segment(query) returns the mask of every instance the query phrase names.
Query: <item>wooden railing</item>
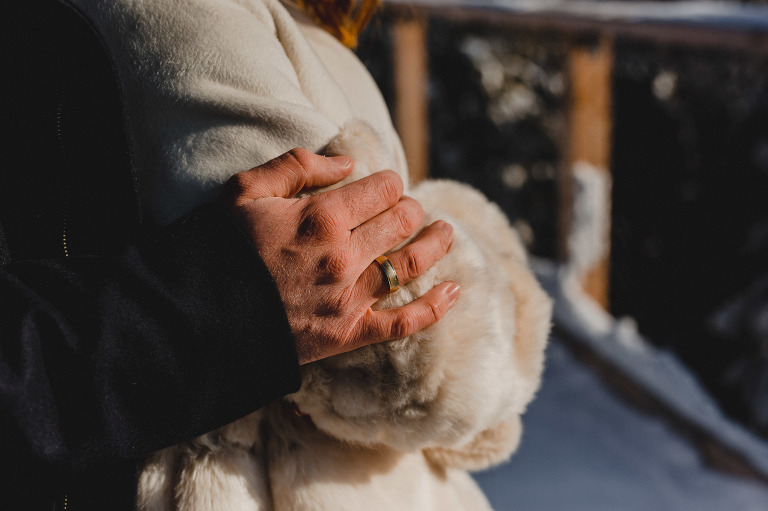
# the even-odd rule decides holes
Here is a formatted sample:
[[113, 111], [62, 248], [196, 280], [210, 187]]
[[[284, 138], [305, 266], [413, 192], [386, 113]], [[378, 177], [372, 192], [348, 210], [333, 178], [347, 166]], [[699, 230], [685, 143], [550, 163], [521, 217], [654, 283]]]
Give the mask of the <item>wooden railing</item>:
[[[508, 27], [561, 32], [570, 42], [568, 57], [569, 98], [568, 127], [561, 153], [565, 156], [559, 177], [558, 257], [564, 262], [569, 259], [567, 239], [571, 230], [572, 194], [572, 170], [574, 162], [583, 161], [610, 173], [611, 145], [611, 79], [614, 61], [614, 42], [620, 38], [699, 48], [715, 48], [739, 52], [768, 54], [768, 6], [708, 1], [681, 1], [659, 2], [576, 0], [385, 0], [384, 11], [393, 21], [395, 76], [396, 125], [405, 142], [407, 156], [415, 181], [428, 175], [428, 125], [426, 87], [426, 62], [425, 33], [430, 18], [437, 17], [460, 24]], [[584, 289], [605, 308], [609, 304], [609, 253], [588, 272], [583, 282]]]

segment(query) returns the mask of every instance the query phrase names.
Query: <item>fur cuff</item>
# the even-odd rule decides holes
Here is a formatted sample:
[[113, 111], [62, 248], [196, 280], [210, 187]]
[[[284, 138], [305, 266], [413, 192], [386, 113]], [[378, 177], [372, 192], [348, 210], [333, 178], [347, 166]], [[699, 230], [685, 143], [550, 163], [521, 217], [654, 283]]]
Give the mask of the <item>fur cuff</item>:
[[[525, 253], [516, 234], [498, 208], [468, 186], [447, 182], [426, 182], [409, 193], [425, 207], [425, 225], [439, 218], [454, 225], [454, 239], [450, 252], [428, 272], [378, 302], [376, 308], [392, 308], [406, 304], [446, 279], [456, 281], [463, 287], [460, 299], [443, 320], [414, 336], [367, 347], [305, 366], [302, 389], [290, 398], [326, 433], [343, 441], [386, 446], [402, 451], [440, 447], [432, 457], [448, 460], [448, 451], [455, 453], [485, 439], [483, 432], [515, 422], [538, 387], [552, 306], [527, 267]], [[503, 438], [495, 454], [465, 454], [465, 458], [494, 462], [506, 457], [517, 444], [511, 436], [487, 434], [491, 438]], [[356, 159], [356, 169], [380, 170], [370, 162], [370, 153], [356, 153], [354, 145], [344, 153]], [[480, 461], [462, 462], [478, 468]]]
[[508, 460], [511, 455], [518, 447], [522, 431], [521, 419], [517, 416], [493, 428], [485, 430], [472, 439], [467, 445], [455, 448], [435, 447], [424, 451], [425, 457], [431, 462], [442, 467], [458, 468], [468, 470], [481, 470]]

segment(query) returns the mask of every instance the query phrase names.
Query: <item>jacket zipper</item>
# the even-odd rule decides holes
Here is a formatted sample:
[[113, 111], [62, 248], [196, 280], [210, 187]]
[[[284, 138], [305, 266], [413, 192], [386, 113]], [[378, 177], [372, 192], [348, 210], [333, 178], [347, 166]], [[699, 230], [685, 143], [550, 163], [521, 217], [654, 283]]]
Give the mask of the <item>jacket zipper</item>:
[[[64, 163], [65, 181], [65, 200], [62, 225], [62, 246], [65, 259], [69, 257], [67, 241], [68, 218], [69, 200], [69, 186], [66, 177], [66, 155], [64, 147], [62, 131], [63, 90], [57, 106], [56, 122], [57, 126], [57, 138]], [[68, 494], [64, 492], [62, 499], [62, 510], [67, 511], [70, 509], [68, 505]]]
[[[67, 238], [68, 228], [68, 219], [70, 196], [69, 184], [65, 176], [65, 200], [62, 225], [62, 246], [64, 257], [68, 258], [69, 254]], [[62, 97], [60, 97], [57, 108], [57, 137], [62, 156], [63, 156], [65, 169], [63, 169], [66, 174], [66, 167], [67, 163], [66, 158], [66, 154], [63, 141], [62, 126], [63, 92], [62, 93]], [[65, 500], [65, 510], [66, 508], [66, 498]]]

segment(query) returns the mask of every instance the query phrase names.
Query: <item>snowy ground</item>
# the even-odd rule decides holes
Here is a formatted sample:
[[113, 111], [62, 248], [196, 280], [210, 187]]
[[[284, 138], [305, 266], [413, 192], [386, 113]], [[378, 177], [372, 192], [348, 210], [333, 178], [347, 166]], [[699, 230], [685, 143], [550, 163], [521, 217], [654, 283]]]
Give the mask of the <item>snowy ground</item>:
[[526, 428], [520, 449], [509, 464], [475, 475], [497, 511], [768, 511], [768, 487], [726, 475], [705, 466], [693, 446], [667, 427], [663, 421], [640, 412], [623, 402], [604, 387], [594, 374], [574, 360], [563, 346], [554, 339], [550, 345], [543, 387], [524, 418]]
[[554, 298], [554, 321], [581, 342], [610, 363], [647, 392], [672, 409], [680, 416], [718, 439], [721, 443], [741, 455], [763, 474], [768, 477], [768, 443], [725, 417], [715, 402], [703, 389], [690, 370], [671, 353], [654, 347], [639, 334], [633, 321], [626, 318], [616, 321], [583, 292], [571, 267], [563, 267], [544, 261], [534, 261], [534, 267], [540, 281], [550, 296]]
[[[524, 417], [525, 431], [520, 449], [509, 463], [475, 476], [498, 511], [768, 511], [768, 486], [722, 473], [706, 465], [693, 445], [669, 426], [663, 419], [637, 410], [611, 391], [590, 369], [580, 364], [555, 337], [550, 343], [542, 388]], [[617, 321], [602, 310], [581, 291], [571, 270], [543, 261], [534, 261], [534, 267], [541, 282], [555, 302], [554, 321], [603, 357], [649, 393], [750, 461], [756, 469], [768, 476], [768, 444], [725, 417], [685, 367], [673, 355], [651, 347], [627, 321]]]

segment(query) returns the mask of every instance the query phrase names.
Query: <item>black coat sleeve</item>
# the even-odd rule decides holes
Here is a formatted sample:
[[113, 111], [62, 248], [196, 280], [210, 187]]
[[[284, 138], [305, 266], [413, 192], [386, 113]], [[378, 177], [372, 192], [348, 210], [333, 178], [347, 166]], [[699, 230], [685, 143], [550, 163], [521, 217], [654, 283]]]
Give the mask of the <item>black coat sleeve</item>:
[[244, 234], [221, 207], [212, 204], [199, 208], [169, 227], [157, 231], [114, 256], [10, 263], [0, 269], [0, 463], [4, 470], [36, 474], [88, 470], [103, 464], [135, 459], [162, 447], [183, 441], [230, 422], [298, 388], [300, 381], [292, 337], [279, 296], [270, 274]]

